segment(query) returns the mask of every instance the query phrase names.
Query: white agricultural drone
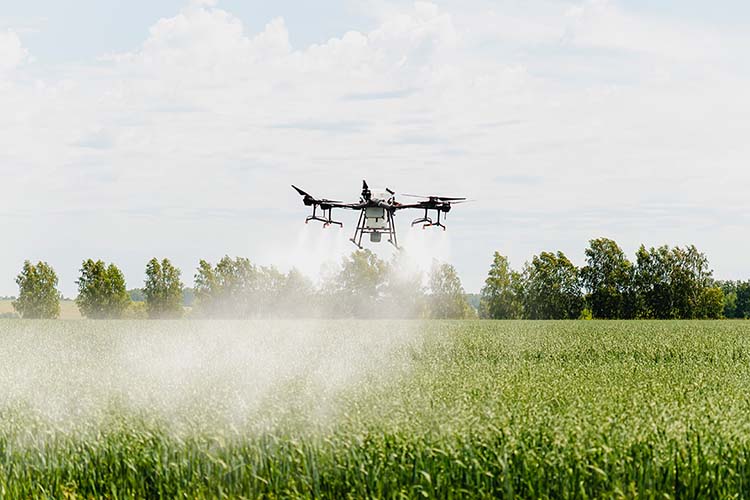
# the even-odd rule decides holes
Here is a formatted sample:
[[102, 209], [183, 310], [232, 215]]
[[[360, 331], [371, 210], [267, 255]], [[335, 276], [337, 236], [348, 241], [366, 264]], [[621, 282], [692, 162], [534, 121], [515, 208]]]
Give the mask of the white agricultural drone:
[[[394, 219], [395, 211], [406, 209], [417, 209], [424, 210], [424, 216], [416, 219], [412, 222], [412, 226], [422, 223], [423, 227], [439, 227], [445, 230], [445, 226], [441, 221], [441, 212], [446, 217], [453, 204], [465, 202], [467, 198], [457, 197], [433, 196], [424, 196], [404, 194], [402, 196], [424, 199], [420, 202], [403, 204], [395, 201], [395, 192], [385, 187], [385, 193], [372, 193], [364, 179], [359, 203], [343, 203], [339, 201], [322, 198], [318, 199], [292, 184], [292, 186], [303, 198], [304, 205], [313, 207], [313, 213], [305, 219], [306, 224], [312, 220], [323, 222], [323, 228], [333, 225], [344, 226], [341, 222], [332, 220], [331, 213], [334, 208], [360, 210], [359, 220], [354, 235], [350, 240], [360, 249], [363, 235], [369, 233], [371, 242], [376, 243], [381, 241], [383, 233], [388, 236], [388, 241], [398, 248]], [[435, 210], [437, 216], [435, 222], [428, 216], [429, 210]], [[322, 216], [317, 215], [317, 208], [321, 208]]]

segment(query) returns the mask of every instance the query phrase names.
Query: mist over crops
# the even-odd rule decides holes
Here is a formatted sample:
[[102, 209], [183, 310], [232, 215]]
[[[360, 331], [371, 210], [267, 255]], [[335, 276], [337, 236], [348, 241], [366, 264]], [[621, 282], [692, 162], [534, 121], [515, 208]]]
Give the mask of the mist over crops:
[[290, 497], [294, 498], [503, 497], [560, 498], [571, 497], [732, 498], [749, 496], [750, 458], [750, 325], [741, 321], [552, 321], [149, 321], [0, 321], [0, 498], [88, 497], [143, 498]]
[[161, 418], [175, 433], [198, 429], [219, 430], [230, 427], [244, 432], [268, 430], [291, 417], [307, 430], [333, 425], [341, 409], [340, 399], [361, 384], [382, 384], [409, 369], [409, 352], [419, 344], [417, 323], [330, 323], [311, 321], [244, 321], [20, 322], [0, 322], [0, 411], [21, 410], [58, 429], [71, 430], [100, 423], [112, 409]]

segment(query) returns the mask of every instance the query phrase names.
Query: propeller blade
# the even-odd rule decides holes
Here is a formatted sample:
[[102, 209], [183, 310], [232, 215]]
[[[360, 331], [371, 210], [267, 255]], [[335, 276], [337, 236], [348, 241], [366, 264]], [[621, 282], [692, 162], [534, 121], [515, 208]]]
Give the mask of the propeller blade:
[[364, 190], [368, 190], [369, 188], [365, 180], [363, 178], [363, 182], [362, 189]]
[[403, 193], [399, 196], [428, 199], [431, 200], [444, 201], [448, 202], [455, 201], [464, 201], [467, 199], [464, 197], [451, 197], [431, 195], [430, 196], [410, 194], [405, 194]]
[[299, 188], [293, 185], [291, 185], [300, 195], [305, 196], [312, 198], [312, 196], [307, 193]]
[[385, 189], [387, 193], [388, 192], [391, 195], [395, 195], [395, 191], [393, 191], [390, 189], [386, 187]]

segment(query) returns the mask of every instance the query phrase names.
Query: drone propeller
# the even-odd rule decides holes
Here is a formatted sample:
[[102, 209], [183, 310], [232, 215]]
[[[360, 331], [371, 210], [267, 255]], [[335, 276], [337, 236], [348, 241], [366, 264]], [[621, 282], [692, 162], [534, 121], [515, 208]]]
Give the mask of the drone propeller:
[[440, 201], [448, 202], [452, 202], [467, 201], [466, 197], [456, 197], [436, 196], [432, 195], [428, 196], [421, 195], [407, 194], [402, 193], [401, 196], [426, 199]]
[[341, 203], [341, 201], [339, 200], [319, 199], [314, 198], [313, 196], [299, 188], [293, 185], [291, 186], [301, 195], [312, 202], [317, 203]]
[[305, 205], [313, 205], [311, 204], [324, 205], [330, 203], [341, 203], [341, 200], [330, 200], [326, 198], [317, 199], [310, 194], [303, 191], [292, 183], [292, 186], [300, 195], [305, 197]]
[[299, 188], [293, 185], [291, 185], [300, 195], [312, 198], [312, 196], [307, 193]]

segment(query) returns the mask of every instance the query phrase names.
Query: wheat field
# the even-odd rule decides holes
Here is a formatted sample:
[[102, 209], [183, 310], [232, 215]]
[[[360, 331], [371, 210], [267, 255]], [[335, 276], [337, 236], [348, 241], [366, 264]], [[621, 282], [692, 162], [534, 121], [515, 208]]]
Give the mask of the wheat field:
[[747, 497], [750, 492], [750, 323], [740, 321], [678, 322], [302, 321], [38, 321], [4, 320], [0, 322], [0, 498], [436, 498]]

